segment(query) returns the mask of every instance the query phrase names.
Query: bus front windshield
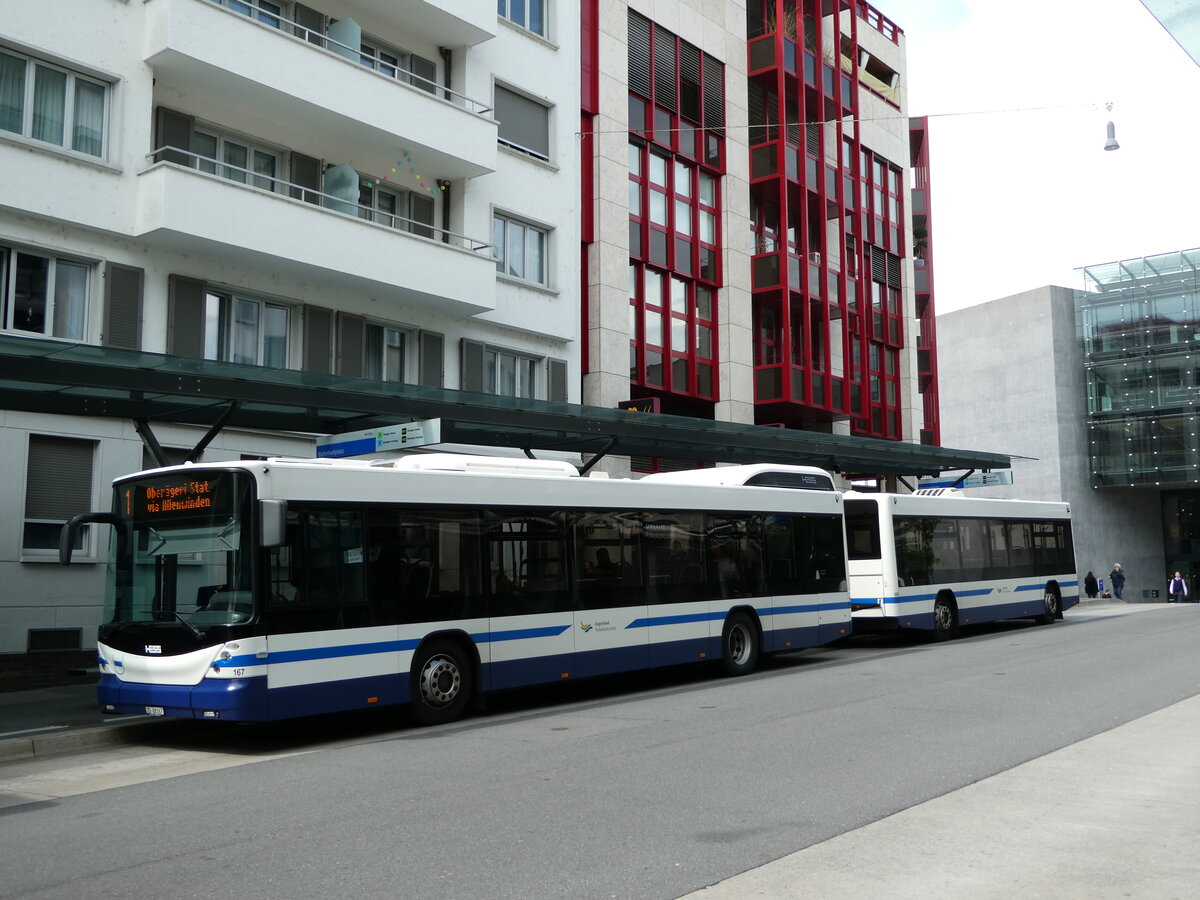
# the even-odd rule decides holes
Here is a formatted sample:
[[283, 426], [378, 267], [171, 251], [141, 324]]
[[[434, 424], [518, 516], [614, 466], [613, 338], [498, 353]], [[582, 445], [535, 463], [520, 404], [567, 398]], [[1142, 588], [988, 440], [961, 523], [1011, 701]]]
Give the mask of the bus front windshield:
[[251, 479], [243, 472], [205, 470], [195, 473], [185, 471], [122, 482], [116, 487], [116, 510], [124, 526], [115, 530], [104, 622], [109, 624], [167, 622], [180, 622], [195, 630], [208, 626], [237, 624], [250, 620], [254, 614], [252, 564], [254, 542], [250, 539]]

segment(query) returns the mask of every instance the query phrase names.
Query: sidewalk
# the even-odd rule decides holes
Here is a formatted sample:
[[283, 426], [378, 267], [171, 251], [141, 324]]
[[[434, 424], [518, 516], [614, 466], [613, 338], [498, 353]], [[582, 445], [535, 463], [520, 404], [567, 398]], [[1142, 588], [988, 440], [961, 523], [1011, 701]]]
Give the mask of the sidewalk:
[[144, 716], [111, 716], [101, 712], [96, 701], [96, 684], [91, 683], [0, 693], [0, 763], [16, 759], [80, 751], [108, 745], [140, 741], [170, 721]]
[[1200, 895], [1200, 703], [1200, 694], [1132, 722], [688, 895], [686, 900], [733, 900], [842, 897], [926, 900], [931, 897], [1007, 900], [1012, 897], [1079, 898], [1181, 898]]

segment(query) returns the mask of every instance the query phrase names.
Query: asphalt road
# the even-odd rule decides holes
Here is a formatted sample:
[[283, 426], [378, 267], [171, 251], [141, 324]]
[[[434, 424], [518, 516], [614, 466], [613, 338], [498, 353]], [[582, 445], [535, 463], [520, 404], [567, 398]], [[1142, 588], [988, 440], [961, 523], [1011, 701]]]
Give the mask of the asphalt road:
[[413, 898], [674, 898], [800, 851], [1200, 693], [1200, 607], [1088, 607], [1047, 628], [1019, 622], [974, 631], [944, 646], [891, 637], [780, 658], [754, 676], [729, 681], [693, 671], [504, 697], [485, 715], [438, 729], [395, 728], [382, 718], [333, 717], [278, 728], [223, 728], [206, 737], [0, 766], [0, 897], [285, 897], [373, 895]]

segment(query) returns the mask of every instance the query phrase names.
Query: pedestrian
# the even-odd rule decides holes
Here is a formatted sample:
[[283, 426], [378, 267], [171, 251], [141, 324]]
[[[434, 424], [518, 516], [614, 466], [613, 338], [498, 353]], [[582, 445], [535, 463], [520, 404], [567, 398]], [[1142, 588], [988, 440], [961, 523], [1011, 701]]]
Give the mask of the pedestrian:
[[1110, 579], [1112, 586], [1112, 591], [1116, 599], [1121, 600], [1126, 578], [1125, 573], [1122, 571], [1120, 563], [1116, 563], [1110, 573]]
[[1096, 578], [1092, 571], [1088, 571], [1084, 580], [1084, 588], [1086, 596], [1090, 599], [1096, 598], [1099, 591], [1099, 586]]
[[1189, 593], [1185, 579], [1183, 579], [1180, 572], [1176, 571], [1173, 578], [1168, 582], [1168, 603], [1184, 602]]

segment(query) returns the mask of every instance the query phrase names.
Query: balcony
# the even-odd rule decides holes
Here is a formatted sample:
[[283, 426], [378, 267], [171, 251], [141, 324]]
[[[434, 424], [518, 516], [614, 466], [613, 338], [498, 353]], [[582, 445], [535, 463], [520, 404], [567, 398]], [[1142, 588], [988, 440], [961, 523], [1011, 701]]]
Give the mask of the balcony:
[[[383, 171], [394, 163], [398, 146], [408, 151], [433, 178], [457, 181], [493, 172], [496, 160], [497, 130], [489, 105], [440, 88], [434, 93], [361, 63], [358, 48], [345, 47], [278, 16], [249, 17], [207, 0], [148, 0], [144, 60], [153, 68], [160, 87], [176, 87], [186, 92], [194, 109], [228, 107], [228, 97], [236, 97], [240, 108], [259, 111], [260, 118], [285, 123], [293, 131], [336, 140], [341, 155], [370, 170]], [[431, 4], [406, 0], [405, 5], [419, 8], [427, 25], [438, 20]], [[299, 35], [319, 38], [319, 46]]]
[[307, 197], [320, 200], [323, 206], [290, 197], [300, 188], [241, 169], [247, 183], [229, 180], [228, 171], [237, 167], [221, 166], [226, 178], [175, 163], [158, 162], [139, 174], [135, 234], [151, 245], [192, 253], [204, 253], [238, 264], [285, 273], [409, 306], [442, 311], [454, 315], [473, 315], [495, 309], [495, 263], [487, 243], [425, 227], [413, 229], [416, 233], [397, 230], [407, 224], [336, 197], [304, 192]]

